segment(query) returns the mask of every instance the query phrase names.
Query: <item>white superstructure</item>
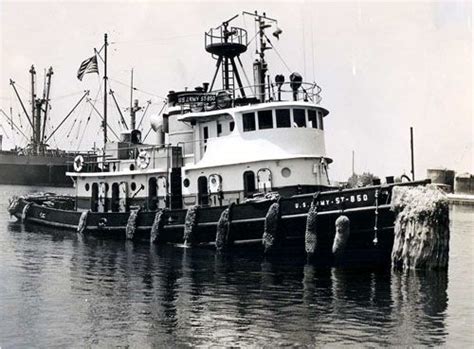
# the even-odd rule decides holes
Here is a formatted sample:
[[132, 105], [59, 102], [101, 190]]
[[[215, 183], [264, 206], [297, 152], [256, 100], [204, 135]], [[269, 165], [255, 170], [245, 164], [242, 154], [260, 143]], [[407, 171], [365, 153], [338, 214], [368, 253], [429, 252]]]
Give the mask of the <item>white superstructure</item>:
[[[239, 55], [247, 50], [247, 32], [242, 28], [228, 27], [230, 20], [206, 33], [206, 49], [217, 61], [217, 69], [211, 84], [205, 83], [194, 90], [170, 91], [167, 100], [167, 111], [158, 119], [152, 120], [152, 126], [157, 134], [157, 145], [141, 144], [139, 131], [133, 130], [123, 136], [121, 143], [108, 143], [100, 172], [95, 168], [89, 173], [80, 166], [68, 175], [75, 177], [78, 207], [83, 209], [120, 211], [129, 209], [130, 205], [139, 205], [149, 209], [166, 207], [175, 208], [185, 208], [197, 204], [203, 206], [218, 206], [236, 203], [268, 193], [277, 193], [282, 196], [288, 196], [324, 190], [330, 186], [328, 175], [328, 164], [333, 161], [326, 156], [324, 133], [324, 118], [330, 113], [319, 105], [321, 88], [315, 83], [304, 83], [298, 73], [291, 74], [287, 83], [283, 75], [276, 75], [273, 84], [266, 74], [267, 67], [264, 57], [266, 48], [264, 30], [276, 21], [263, 15], [249, 14], [254, 16], [260, 30], [260, 53], [253, 65], [255, 85], [243, 87], [236, 62], [240, 62]], [[222, 90], [213, 90], [215, 80], [221, 70]]]

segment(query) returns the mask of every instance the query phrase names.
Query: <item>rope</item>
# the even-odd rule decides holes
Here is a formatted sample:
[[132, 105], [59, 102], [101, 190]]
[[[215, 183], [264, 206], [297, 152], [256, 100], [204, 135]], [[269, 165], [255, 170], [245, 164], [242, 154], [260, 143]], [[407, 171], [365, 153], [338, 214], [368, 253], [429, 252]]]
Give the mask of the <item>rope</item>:
[[22, 221], [25, 222], [27, 218], [28, 212], [29, 211], [31, 206], [32, 206], [33, 202], [30, 202], [26, 204], [23, 208], [21, 218]]

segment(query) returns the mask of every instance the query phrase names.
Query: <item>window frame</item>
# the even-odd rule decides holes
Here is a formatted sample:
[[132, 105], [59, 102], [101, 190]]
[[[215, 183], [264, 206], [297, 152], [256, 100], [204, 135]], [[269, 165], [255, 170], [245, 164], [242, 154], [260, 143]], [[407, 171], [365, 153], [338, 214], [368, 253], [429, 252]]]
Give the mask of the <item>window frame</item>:
[[[253, 110], [252, 112], [244, 113], [242, 113], [242, 131], [245, 132], [251, 132], [256, 130], [257, 123], [256, 122], [256, 114]], [[245, 121], [247, 117], [249, 121], [252, 120], [253, 120], [253, 129], [246, 129], [246, 123]], [[253, 118], [250, 118], [250, 115], [253, 115]]]
[[[291, 110], [290, 108], [277, 108], [279, 109], [275, 109], [275, 124], [276, 128], [290, 128], [292, 127], [292, 123]], [[279, 126], [279, 117], [278, 112], [283, 112], [286, 111], [288, 112], [287, 118], [288, 116], [288, 126]]]
[[[319, 123], [318, 121], [319, 117], [319, 111], [316, 109], [307, 109], [307, 120], [309, 125], [314, 129], [318, 129]], [[311, 120], [310, 117], [310, 113], [314, 113], [314, 120]]]
[[[293, 122], [293, 124], [296, 124], [298, 128], [307, 128], [306, 117], [306, 109], [304, 108], [292, 108]], [[296, 111], [300, 111], [298, 110], [302, 110], [304, 113], [302, 120], [304, 121], [304, 125], [302, 126], [299, 125], [296, 121]]]
[[[258, 130], [273, 129], [274, 127], [274, 123], [273, 110], [271, 109], [265, 109], [263, 110], [258, 110], [256, 114], [257, 114], [257, 120]], [[270, 127], [261, 127], [261, 116], [262, 118], [263, 119], [268, 118], [269, 115], [270, 117], [271, 124]]]

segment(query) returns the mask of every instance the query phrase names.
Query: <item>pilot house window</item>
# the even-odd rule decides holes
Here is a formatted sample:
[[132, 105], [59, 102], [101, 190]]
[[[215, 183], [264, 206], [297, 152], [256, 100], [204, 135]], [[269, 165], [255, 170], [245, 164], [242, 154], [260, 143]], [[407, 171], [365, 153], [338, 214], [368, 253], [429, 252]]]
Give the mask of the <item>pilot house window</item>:
[[294, 109], [293, 112], [294, 121], [295, 125], [293, 126], [298, 127], [306, 127], [305, 109]]
[[262, 111], [258, 111], [258, 123], [259, 129], [269, 129], [273, 128], [273, 121], [272, 110], [266, 110]]
[[287, 128], [291, 127], [290, 110], [288, 109], [277, 109], [276, 112], [276, 120], [277, 128]]
[[308, 110], [308, 119], [309, 123], [312, 128], [317, 128], [317, 114], [316, 110]]
[[323, 119], [323, 113], [321, 112], [317, 113], [319, 114], [319, 125], [321, 130], [324, 130]]
[[250, 131], [254, 131], [256, 128], [255, 117], [254, 113], [246, 113], [244, 114], [243, 115], [243, 131], [245, 132]]

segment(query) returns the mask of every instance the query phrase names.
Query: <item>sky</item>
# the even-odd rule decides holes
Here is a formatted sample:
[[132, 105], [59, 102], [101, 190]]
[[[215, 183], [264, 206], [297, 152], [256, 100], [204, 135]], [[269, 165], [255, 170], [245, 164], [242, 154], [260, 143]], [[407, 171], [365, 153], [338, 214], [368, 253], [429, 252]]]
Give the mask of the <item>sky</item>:
[[[0, 5], [0, 106], [8, 115], [11, 109], [17, 121], [21, 108], [9, 83], [10, 78], [14, 80], [28, 111], [30, 90], [29, 68], [33, 63], [37, 71], [37, 90], [40, 95], [43, 89], [43, 71], [53, 66], [49, 131], [65, 117], [87, 89], [98, 110], [103, 110], [101, 80], [97, 74], [87, 74], [81, 83], [75, 76], [81, 62], [102, 46], [104, 33], [108, 33], [110, 42], [108, 60], [110, 87], [114, 90], [120, 107], [128, 120], [130, 69], [134, 69], [135, 97], [144, 107], [151, 101], [142, 126], [146, 134], [149, 128], [148, 117], [159, 113], [168, 91], [194, 87], [212, 79], [216, 63], [204, 49], [204, 32], [243, 11], [258, 11], [278, 20], [278, 27], [284, 30], [279, 40], [273, 39], [276, 50], [266, 51], [271, 75], [300, 72], [306, 81], [316, 82], [323, 88], [321, 105], [331, 112], [325, 119], [326, 154], [334, 160], [330, 167], [330, 176], [337, 180], [346, 180], [352, 173], [352, 151], [355, 151], [355, 172], [360, 173], [369, 171], [381, 177], [410, 172], [410, 127], [414, 128], [415, 156], [415, 171], [418, 178], [425, 178], [427, 168], [445, 168], [474, 173], [473, 145], [472, 44], [472, 6], [470, 1], [340, 1], [220, 2], [183, 1], [92, 1], [1, 1]], [[51, 145], [67, 149], [90, 149], [95, 142], [101, 147], [102, 138], [98, 119], [88, 102], [80, 104], [50, 141]], [[4, 118], [0, 118], [0, 134], [4, 134], [3, 149], [26, 144], [19, 135], [12, 136]], [[251, 18], [241, 15], [231, 24], [248, 29], [249, 39], [254, 36], [254, 23]], [[254, 40], [242, 57], [248, 77], [252, 76], [251, 64], [255, 54]], [[119, 132], [118, 112], [113, 100], [109, 97], [108, 106], [112, 127]], [[23, 117], [22, 126], [25, 130], [28, 122]]]

